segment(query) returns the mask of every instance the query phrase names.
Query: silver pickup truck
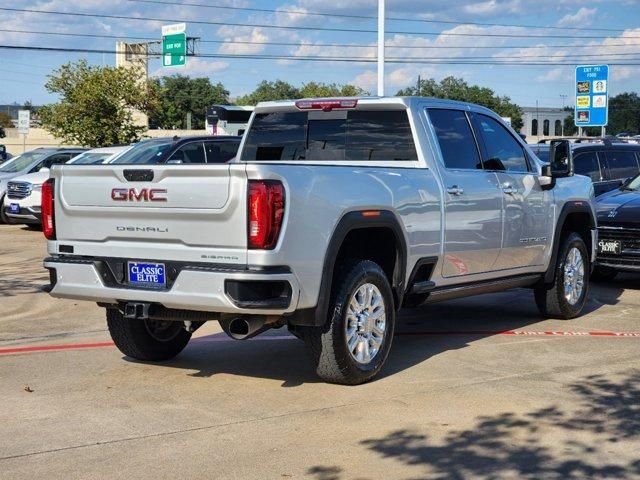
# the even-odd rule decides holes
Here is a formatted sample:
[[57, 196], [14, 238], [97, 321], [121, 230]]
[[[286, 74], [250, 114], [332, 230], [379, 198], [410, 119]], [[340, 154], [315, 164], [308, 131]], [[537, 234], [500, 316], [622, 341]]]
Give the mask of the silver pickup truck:
[[443, 300], [518, 287], [532, 287], [541, 315], [565, 319], [580, 315], [585, 301], [597, 237], [591, 180], [573, 174], [571, 152], [566, 141], [551, 145], [551, 165], [543, 165], [520, 138], [492, 111], [472, 104], [424, 98], [340, 98], [261, 103], [255, 110], [236, 159], [225, 165], [120, 165], [55, 167], [43, 190], [43, 225], [50, 257], [45, 260], [54, 297], [90, 300], [105, 308], [108, 326], [115, 344], [127, 356], [146, 361], [162, 361], [174, 357], [186, 346], [194, 329], [213, 319], [234, 339], [248, 339], [268, 329], [285, 326], [306, 343], [318, 375], [328, 382], [359, 384], [377, 375], [390, 352], [398, 309]]

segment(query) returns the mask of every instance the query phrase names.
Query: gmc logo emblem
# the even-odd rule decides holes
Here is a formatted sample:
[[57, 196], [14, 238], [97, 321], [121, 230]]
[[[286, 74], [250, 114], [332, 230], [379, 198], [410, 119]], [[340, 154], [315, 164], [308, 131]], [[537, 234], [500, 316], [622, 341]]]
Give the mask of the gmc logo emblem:
[[165, 189], [154, 189], [143, 188], [139, 190], [135, 188], [114, 188], [111, 192], [111, 199], [115, 201], [124, 201], [135, 202], [133, 201], [142, 202], [166, 202], [167, 200], [166, 196], [167, 190]]

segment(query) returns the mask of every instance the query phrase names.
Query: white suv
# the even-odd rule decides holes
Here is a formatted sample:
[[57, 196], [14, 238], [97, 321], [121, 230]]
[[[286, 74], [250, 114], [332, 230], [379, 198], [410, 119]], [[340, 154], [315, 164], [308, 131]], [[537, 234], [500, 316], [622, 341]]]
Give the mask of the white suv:
[[[45, 167], [38, 171], [17, 177], [8, 182], [6, 195], [2, 209], [12, 223], [37, 225], [41, 225], [41, 191], [42, 185], [49, 177], [49, 169]], [[131, 147], [125, 146], [93, 149], [82, 153], [65, 163], [80, 165], [91, 165], [107, 163]]]

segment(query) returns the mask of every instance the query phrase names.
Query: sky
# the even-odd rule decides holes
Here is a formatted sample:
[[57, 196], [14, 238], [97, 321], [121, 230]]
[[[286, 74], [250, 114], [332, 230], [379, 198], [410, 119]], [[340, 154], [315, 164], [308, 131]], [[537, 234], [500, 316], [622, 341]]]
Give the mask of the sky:
[[[213, 83], [222, 82], [234, 98], [252, 91], [260, 81], [281, 79], [298, 86], [311, 81], [357, 85], [372, 93], [376, 92], [376, 64], [359, 61], [376, 59], [377, 0], [179, 0], [28, 0], [16, 0], [0, 3], [0, 46], [58, 47], [113, 51], [117, 39], [129, 37], [161, 38], [161, 25], [186, 21], [188, 36], [201, 37], [197, 52], [207, 55], [269, 55], [312, 58], [329, 57], [329, 61], [198, 57], [188, 59], [186, 67], [161, 68], [160, 59], [151, 59], [148, 72], [154, 76], [178, 73], [196, 77], [209, 77]], [[386, 95], [394, 95], [399, 89], [416, 83], [418, 76], [439, 80], [450, 75], [463, 78], [469, 83], [488, 87], [524, 106], [557, 107], [574, 104], [574, 65], [610, 64], [610, 94], [640, 90], [640, 0], [387, 0], [386, 51]], [[63, 64], [84, 58], [94, 65], [115, 65], [114, 53], [70, 53], [0, 49], [0, 103], [31, 101], [35, 106], [57, 100], [43, 88], [48, 74]], [[123, 18], [107, 18], [8, 11], [4, 8], [118, 16]], [[47, 35], [41, 32], [114, 36], [110, 38]], [[226, 9], [220, 6], [271, 11]], [[259, 45], [282, 42], [295, 45]], [[510, 65], [487, 64], [509, 61]]]

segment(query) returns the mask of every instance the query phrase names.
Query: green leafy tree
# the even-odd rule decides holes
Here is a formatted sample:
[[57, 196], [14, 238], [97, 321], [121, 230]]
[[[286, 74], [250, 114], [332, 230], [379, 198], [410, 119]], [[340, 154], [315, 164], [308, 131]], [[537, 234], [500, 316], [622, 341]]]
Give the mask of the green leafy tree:
[[147, 126], [135, 125], [133, 117], [134, 109], [149, 115], [157, 107], [156, 92], [154, 85], [142, 80], [140, 72], [124, 67], [113, 67], [91, 66], [84, 59], [76, 63], [68, 63], [53, 73], [45, 85], [47, 92], [60, 95], [60, 102], [41, 107], [38, 112], [42, 125], [56, 137], [68, 143], [92, 147], [97, 147], [129, 143], [138, 139]]
[[347, 84], [343, 85], [334, 83], [330, 84], [326, 84], [317, 82], [309, 82], [298, 88], [286, 82], [279, 80], [273, 82], [262, 81], [254, 91], [247, 95], [237, 98], [235, 103], [239, 105], [256, 105], [258, 102], [304, 98], [325, 97], [343, 97], [368, 95], [368, 92], [356, 86]]
[[181, 75], [174, 75], [160, 78], [152, 81], [159, 93], [159, 99], [160, 107], [149, 117], [150, 125], [166, 129], [181, 128], [186, 128], [187, 115], [190, 111], [192, 116], [191, 125], [193, 129], [204, 129], [206, 108], [213, 105], [229, 105], [229, 92], [222, 83], [212, 84], [208, 78], [192, 78]]
[[303, 98], [326, 97], [346, 97], [367, 95], [369, 93], [359, 87], [347, 84], [346, 85], [332, 84], [326, 84], [314, 82], [309, 82], [311, 83], [304, 84], [299, 91], [299, 96]]
[[13, 128], [13, 123], [12, 123], [10, 115], [5, 112], [0, 112], [0, 128]]
[[482, 105], [494, 111], [504, 117], [510, 117], [513, 128], [517, 131], [521, 129], [523, 125], [522, 118], [522, 112], [519, 106], [511, 102], [509, 97], [496, 95], [494, 91], [488, 88], [474, 85], [470, 85], [462, 79], [450, 76], [440, 81], [439, 83], [432, 79], [421, 79], [419, 84], [401, 90], [397, 92], [397, 96], [411, 96], [416, 95], [470, 102]]
[[300, 90], [288, 83], [280, 80], [278, 80], [271, 82], [265, 80], [260, 83], [254, 91], [246, 95], [236, 99], [236, 104], [241, 105], [255, 105], [260, 102], [265, 101], [282, 100], [300, 98]]
[[609, 99], [609, 124], [606, 130], [612, 134], [616, 134], [626, 132], [633, 134], [640, 134], [640, 96], [634, 92], [624, 92]]

